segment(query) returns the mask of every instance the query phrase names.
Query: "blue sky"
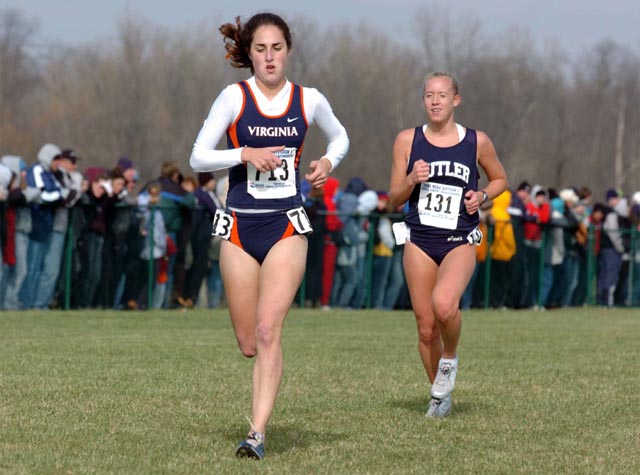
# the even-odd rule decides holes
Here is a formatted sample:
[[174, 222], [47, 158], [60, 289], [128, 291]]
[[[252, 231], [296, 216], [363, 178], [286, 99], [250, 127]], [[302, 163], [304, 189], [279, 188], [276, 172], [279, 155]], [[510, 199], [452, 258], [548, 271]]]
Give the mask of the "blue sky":
[[223, 21], [229, 21], [237, 15], [248, 16], [258, 11], [271, 10], [287, 17], [304, 15], [326, 25], [337, 23], [358, 23], [365, 21], [379, 28], [391, 27], [395, 29], [413, 25], [412, 15], [418, 9], [438, 5], [447, 9], [452, 19], [469, 14], [480, 20], [484, 33], [490, 35], [502, 33], [511, 27], [527, 29], [541, 46], [548, 41], [559, 42], [571, 55], [578, 54], [601, 39], [610, 38], [637, 51], [640, 46], [640, 2], [636, 0], [513, 0], [509, 3], [502, 0], [458, 0], [454, 2], [432, 2], [428, 0], [341, 0], [297, 1], [275, 0], [269, 2], [250, 0], [107, 0], [95, 2], [84, 0], [0, 0], [0, 8], [14, 7], [20, 10], [29, 17], [38, 21], [41, 40], [74, 45], [107, 39], [114, 34], [117, 19], [129, 10], [155, 24], [172, 28], [197, 28], [210, 21], [213, 28]]

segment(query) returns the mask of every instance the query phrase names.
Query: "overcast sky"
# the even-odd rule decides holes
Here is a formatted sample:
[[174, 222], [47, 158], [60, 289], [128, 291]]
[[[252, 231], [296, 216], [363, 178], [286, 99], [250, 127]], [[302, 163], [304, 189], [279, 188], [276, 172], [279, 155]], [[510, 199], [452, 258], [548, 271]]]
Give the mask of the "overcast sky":
[[377, 27], [413, 28], [412, 15], [417, 9], [435, 5], [445, 5], [453, 18], [468, 15], [480, 20], [484, 34], [491, 35], [502, 33], [510, 27], [517, 27], [529, 30], [540, 46], [550, 41], [558, 42], [573, 56], [603, 39], [608, 38], [637, 50], [640, 46], [640, 0], [457, 0], [453, 2], [433, 2], [429, 0], [300, 0], [296, 1], [280, 0], [265, 1], [243, 0], [122, 0], [0, 0], [0, 8], [12, 7], [22, 11], [27, 17], [38, 20], [41, 40], [74, 45], [106, 39], [114, 35], [116, 22], [128, 10], [156, 24], [172, 28], [184, 28], [200, 26], [210, 19], [214, 28], [222, 21], [230, 21], [237, 15], [248, 16], [259, 11], [270, 10], [287, 17], [304, 15], [325, 25], [336, 23], [359, 23], [365, 21]]

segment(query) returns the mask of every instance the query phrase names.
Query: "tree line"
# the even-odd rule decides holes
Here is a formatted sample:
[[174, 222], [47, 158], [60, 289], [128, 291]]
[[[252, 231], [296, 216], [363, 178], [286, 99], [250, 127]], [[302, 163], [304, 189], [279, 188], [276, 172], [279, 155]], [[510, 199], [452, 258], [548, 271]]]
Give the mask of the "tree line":
[[[484, 33], [481, 22], [473, 18], [463, 21], [433, 9], [416, 10], [400, 42], [395, 31], [382, 31], [364, 23], [322, 27], [308, 17], [289, 18], [295, 39], [287, 76], [294, 82], [318, 88], [328, 99], [351, 136], [351, 153], [335, 173], [339, 179], [361, 176], [373, 189], [385, 189], [388, 185], [393, 140], [398, 131], [424, 123], [425, 115], [421, 101], [422, 78], [430, 71], [445, 70], [454, 73], [460, 81], [463, 101], [457, 113], [460, 123], [489, 133], [513, 183], [524, 179], [550, 187], [589, 186], [595, 193], [615, 185], [628, 193], [640, 189], [640, 50], [602, 38], [572, 58], [558, 43], [539, 47], [530, 32], [512, 29], [494, 37]], [[144, 180], [157, 177], [162, 162], [174, 160], [188, 173], [188, 158], [195, 138], [216, 96], [226, 84], [246, 78], [250, 71], [232, 69], [227, 62], [217, 22], [208, 21], [188, 30], [168, 30], [137, 16], [121, 16], [115, 36], [103, 41], [73, 46], [40, 44], [37, 24], [16, 9], [0, 10], [0, 154], [19, 154], [32, 164], [40, 146], [47, 141], [72, 148], [85, 159], [83, 165], [112, 167], [120, 156], [132, 157]], [[302, 159], [307, 162], [323, 153], [324, 139], [318, 129], [311, 129]]]

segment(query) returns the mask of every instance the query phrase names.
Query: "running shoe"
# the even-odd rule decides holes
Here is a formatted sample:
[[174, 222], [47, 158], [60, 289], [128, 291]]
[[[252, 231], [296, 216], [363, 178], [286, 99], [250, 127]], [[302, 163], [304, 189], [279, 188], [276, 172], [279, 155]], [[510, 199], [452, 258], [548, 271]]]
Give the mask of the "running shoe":
[[431, 397], [438, 399], [443, 399], [450, 395], [454, 389], [458, 360], [456, 356], [454, 359], [445, 359], [441, 358], [439, 364], [437, 374], [434, 382], [431, 388]]
[[262, 460], [264, 457], [264, 435], [258, 432], [251, 432], [246, 439], [239, 443], [236, 452], [236, 456], [240, 458], [248, 458], [258, 460]]
[[447, 396], [447, 397], [443, 399], [439, 399], [433, 398], [430, 400], [426, 414], [427, 417], [434, 418], [443, 418], [448, 416], [451, 412], [453, 406], [451, 396]]

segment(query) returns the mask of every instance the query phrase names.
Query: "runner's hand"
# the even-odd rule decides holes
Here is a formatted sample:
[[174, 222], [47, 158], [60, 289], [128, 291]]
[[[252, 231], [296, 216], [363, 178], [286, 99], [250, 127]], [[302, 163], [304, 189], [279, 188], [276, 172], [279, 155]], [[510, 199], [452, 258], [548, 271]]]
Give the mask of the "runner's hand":
[[430, 167], [428, 163], [421, 159], [414, 163], [414, 165], [411, 171], [407, 177], [411, 184], [411, 186], [415, 186], [416, 184], [421, 183], [428, 181], [430, 172]]
[[275, 169], [281, 166], [282, 160], [273, 153], [284, 150], [286, 146], [278, 146], [276, 147], [271, 147], [257, 148], [247, 147], [243, 148], [241, 156], [242, 162], [250, 162], [259, 172], [267, 172]]
[[332, 167], [331, 162], [327, 159], [323, 157], [319, 160], [315, 160], [310, 163], [309, 168], [309, 172], [305, 176], [306, 180], [310, 182], [313, 187], [317, 188], [321, 188], [326, 182]]
[[477, 212], [479, 208], [481, 198], [479, 198], [479, 194], [482, 198], [483, 194], [479, 191], [469, 190], [465, 193], [465, 198], [464, 202], [466, 210], [468, 214], [473, 214]]

